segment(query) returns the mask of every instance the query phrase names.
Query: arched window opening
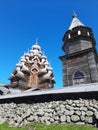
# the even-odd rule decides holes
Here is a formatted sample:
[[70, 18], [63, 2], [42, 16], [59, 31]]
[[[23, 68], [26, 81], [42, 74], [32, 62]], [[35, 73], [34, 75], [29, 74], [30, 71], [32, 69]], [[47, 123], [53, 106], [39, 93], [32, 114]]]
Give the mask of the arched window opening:
[[85, 74], [83, 72], [79, 71], [78, 71], [74, 73], [73, 78], [73, 85], [85, 84]]
[[68, 36], [69, 40], [71, 37], [70, 33]]
[[87, 31], [87, 35], [90, 36], [90, 33], [88, 32]]
[[81, 35], [81, 31], [79, 29], [78, 31], [78, 35]]

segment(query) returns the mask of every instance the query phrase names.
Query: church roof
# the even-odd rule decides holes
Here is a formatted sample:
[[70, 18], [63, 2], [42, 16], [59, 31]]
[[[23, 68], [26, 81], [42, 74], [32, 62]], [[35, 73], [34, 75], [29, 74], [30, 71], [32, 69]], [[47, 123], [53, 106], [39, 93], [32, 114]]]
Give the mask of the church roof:
[[10, 92], [9, 89], [8, 89], [5, 87], [1, 85], [0, 86], [0, 91], [4, 94], [6, 94]]
[[74, 11], [73, 16], [73, 18], [69, 28], [69, 30], [71, 30], [76, 27], [81, 26], [85, 26], [77, 17], [76, 13]]

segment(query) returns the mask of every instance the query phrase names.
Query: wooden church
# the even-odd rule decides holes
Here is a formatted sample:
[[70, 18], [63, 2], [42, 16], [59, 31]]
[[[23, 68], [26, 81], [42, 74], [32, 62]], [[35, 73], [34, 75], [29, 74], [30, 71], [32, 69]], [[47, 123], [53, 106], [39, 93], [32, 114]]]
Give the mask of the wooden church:
[[73, 17], [71, 24], [69, 28], [65, 33], [63, 37], [63, 41], [64, 43], [62, 47], [62, 48], [65, 53], [65, 55], [60, 57], [60, 58], [62, 62], [63, 81], [63, 87], [76, 85], [83, 84], [93, 83], [98, 82], [98, 57], [97, 52], [95, 46], [96, 46], [96, 42], [91, 28], [84, 25], [77, 17], [75, 13], [74, 12]]
[[12, 73], [10, 79], [9, 77], [10, 83], [11, 84], [6, 85], [7, 87], [17, 89], [23, 90], [32, 89], [44, 89], [53, 88], [55, 82], [54, 77], [52, 70], [52, 68], [49, 63], [46, 56], [42, 53], [41, 48], [38, 44], [37, 40], [35, 44], [34, 44], [29, 52], [24, 54], [20, 59], [19, 63], [15, 65], [17, 66], [16, 67]]

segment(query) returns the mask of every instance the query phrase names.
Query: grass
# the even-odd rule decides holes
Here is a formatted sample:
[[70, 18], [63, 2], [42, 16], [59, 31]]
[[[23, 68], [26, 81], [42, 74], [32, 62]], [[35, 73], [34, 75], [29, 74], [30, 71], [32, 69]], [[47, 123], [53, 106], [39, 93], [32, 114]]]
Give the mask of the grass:
[[79, 125], [68, 125], [62, 124], [56, 125], [58, 124], [48, 125], [49, 126], [42, 124], [36, 123], [28, 124], [27, 126], [23, 127], [19, 127], [13, 128], [15, 127], [11, 127], [6, 123], [4, 123], [0, 125], [0, 130], [98, 130], [98, 128], [92, 127], [93, 126]]

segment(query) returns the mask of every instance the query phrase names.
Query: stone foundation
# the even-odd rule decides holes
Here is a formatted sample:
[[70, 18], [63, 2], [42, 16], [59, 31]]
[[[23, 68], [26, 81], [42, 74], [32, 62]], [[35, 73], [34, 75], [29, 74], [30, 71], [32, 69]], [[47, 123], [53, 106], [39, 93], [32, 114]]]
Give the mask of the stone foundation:
[[35, 122], [44, 123], [48, 125], [48, 124], [57, 123], [69, 123], [84, 124], [88, 124], [97, 125], [98, 121], [98, 100], [92, 99], [94, 100], [90, 100], [80, 99], [78, 100], [71, 100], [59, 101], [55, 101], [40, 103], [29, 104], [23, 103], [18, 104], [14, 103], [6, 103], [0, 104], [0, 123], [2, 123], [6, 121], [10, 124], [14, 126], [20, 126], [28, 124], [26, 123]]

